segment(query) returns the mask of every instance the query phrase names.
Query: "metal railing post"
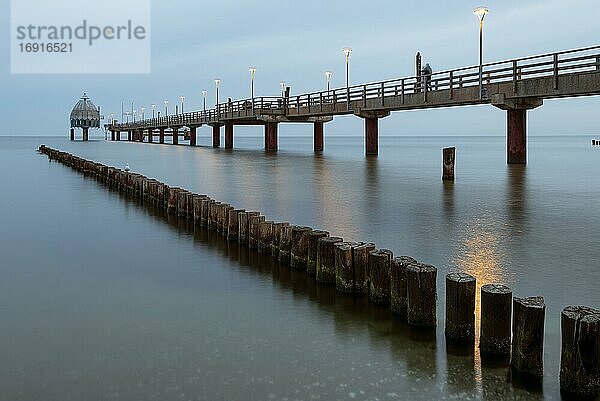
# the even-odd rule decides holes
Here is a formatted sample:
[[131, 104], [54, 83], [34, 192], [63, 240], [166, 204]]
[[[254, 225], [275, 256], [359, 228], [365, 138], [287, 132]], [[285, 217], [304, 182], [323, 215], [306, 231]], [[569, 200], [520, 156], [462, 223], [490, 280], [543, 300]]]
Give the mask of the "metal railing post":
[[450, 99], [453, 99], [454, 90], [453, 85], [453, 71], [450, 71], [449, 75]]
[[517, 91], [517, 82], [518, 78], [517, 71], [518, 67], [517, 66], [517, 61], [515, 60], [514, 59], [512, 67], [513, 77], [513, 91], [516, 95]]
[[383, 81], [381, 84], [381, 104], [383, 107], [385, 103], [384, 98], [385, 100], [385, 85]]
[[558, 72], [559, 74], [558, 65], [558, 54], [554, 54], [553, 57], [553, 68], [554, 84], [554, 88], [555, 90], [558, 89]]
[[401, 103], [404, 104], [405, 102], [405, 81], [404, 77], [401, 81]]

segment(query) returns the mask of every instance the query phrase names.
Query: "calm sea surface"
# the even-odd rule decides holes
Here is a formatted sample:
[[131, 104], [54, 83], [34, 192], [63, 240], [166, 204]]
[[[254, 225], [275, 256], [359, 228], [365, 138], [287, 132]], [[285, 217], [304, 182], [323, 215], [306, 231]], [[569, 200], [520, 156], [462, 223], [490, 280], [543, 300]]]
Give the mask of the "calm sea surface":
[[[312, 154], [312, 138], [280, 137], [280, 152], [266, 155], [261, 149], [263, 138], [236, 138], [235, 151], [209, 148], [208, 131], [202, 130], [201, 148], [96, 141], [71, 143], [63, 138], [0, 138], [0, 400], [395, 400], [474, 399], [497, 400], [559, 400], [560, 310], [568, 303], [600, 307], [600, 181], [600, 149], [590, 147], [592, 136], [530, 137], [528, 166], [506, 166], [503, 137], [381, 137], [379, 158], [364, 158], [362, 138], [327, 138], [323, 155]], [[438, 334], [430, 339], [411, 331], [387, 311], [350, 298], [256, 254], [126, 198], [35, 152], [40, 143], [121, 168], [128, 162], [132, 170], [248, 210], [259, 210], [271, 219], [325, 229], [348, 240], [371, 241], [400, 255], [409, 255], [438, 267]], [[477, 352], [466, 356], [447, 351], [443, 333], [445, 274], [457, 270], [473, 274], [480, 285], [497, 282], [511, 286], [516, 296], [544, 295], [547, 306], [543, 389], [533, 393], [507, 383], [507, 367], [483, 364]], [[441, 182], [441, 147], [457, 145], [457, 177], [454, 185]]]

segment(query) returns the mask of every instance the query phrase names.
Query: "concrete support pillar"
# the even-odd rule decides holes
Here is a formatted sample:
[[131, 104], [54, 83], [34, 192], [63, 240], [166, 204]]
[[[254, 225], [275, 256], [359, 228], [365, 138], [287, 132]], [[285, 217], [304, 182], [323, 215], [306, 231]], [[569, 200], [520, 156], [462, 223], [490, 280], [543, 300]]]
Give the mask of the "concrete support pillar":
[[179, 135], [178, 127], [172, 127], [172, 142], [174, 145], [178, 145]]
[[148, 143], [153, 143], [153, 137], [154, 129], [152, 128], [148, 130]]
[[111, 141], [115, 141], [115, 131], [111, 131]]
[[160, 128], [159, 131], [159, 142], [160, 144], [164, 144], [165, 136], [165, 130], [164, 128]]
[[118, 130], [116, 132], [115, 130], [116, 141], [120, 141], [121, 137], [121, 132], [122, 131]]
[[227, 123], [229, 124], [225, 124], [225, 149], [231, 149], [233, 148], [234, 138], [234, 128], [233, 124]]
[[127, 131], [127, 136], [128, 134], [127, 139], [128, 141], [132, 141], [133, 133], [132, 131]]
[[197, 140], [197, 127], [195, 126], [190, 126], [190, 146], [196, 146]]
[[372, 155], [378, 155], [378, 117], [366, 117], [365, 120], [365, 150], [367, 156]]
[[89, 129], [88, 127], [84, 127], [83, 130], [83, 141], [88, 141], [89, 139]]
[[527, 110], [523, 109], [509, 109], [507, 112], [507, 164], [526, 164], [526, 116]]
[[315, 152], [319, 152], [323, 151], [324, 146], [323, 135], [324, 127], [324, 123], [321, 121], [316, 121], [318, 122], [314, 122], [314, 135], [313, 133], [314, 141], [314, 150]]
[[74, 129], [75, 128], [70, 128], [70, 140], [73, 141], [74, 141], [75, 134]]
[[502, 110], [507, 111], [507, 164], [526, 164], [526, 127], [527, 129], [526, 116], [527, 110], [531, 110], [541, 106], [543, 103], [543, 99], [531, 98], [510, 98], [503, 94], [496, 94], [492, 96], [492, 105]]
[[217, 148], [220, 147], [220, 126], [218, 125], [213, 125], [212, 130], [213, 128], [213, 148]]
[[278, 123], [273, 122], [265, 123], [265, 151], [278, 151]]

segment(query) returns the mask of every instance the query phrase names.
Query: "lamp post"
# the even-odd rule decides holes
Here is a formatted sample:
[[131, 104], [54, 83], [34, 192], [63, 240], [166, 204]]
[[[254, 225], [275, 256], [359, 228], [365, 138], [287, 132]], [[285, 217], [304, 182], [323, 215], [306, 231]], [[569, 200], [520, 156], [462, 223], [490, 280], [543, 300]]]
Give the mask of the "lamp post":
[[216, 95], [216, 107], [217, 119], [220, 115], [219, 100], [219, 89], [221, 84], [221, 80], [219, 79], [215, 79]]
[[221, 84], [221, 80], [219, 79], [215, 79], [216, 95], [216, 106], [218, 106], [219, 102], [219, 89]]
[[329, 99], [330, 86], [330, 82], [333, 74], [331, 71], [325, 71], [326, 84], [327, 90], [327, 95]]
[[114, 123], [114, 113], [111, 113], [111, 127]]
[[185, 96], [180, 96], [181, 106], [181, 114], [184, 114], [184, 108]]
[[126, 123], [129, 124], [129, 115], [132, 113], [128, 112], [125, 112], [124, 114], [126, 117]]
[[483, 72], [483, 49], [482, 45], [483, 37], [483, 22], [485, 17], [489, 12], [488, 8], [484, 7], [478, 7], [473, 10], [473, 13], [478, 17], [479, 21], [479, 99], [482, 99], [483, 84], [483, 78], [482, 80]]
[[135, 118], [136, 116], [136, 111], [134, 108], [132, 114], [133, 112], [133, 115], [132, 120], [134, 124], [136, 122]]
[[348, 47], [343, 48], [343, 50], [345, 56], [346, 68], [346, 79], [347, 99], [347, 107], [349, 110], [350, 106], [350, 100], [349, 79], [349, 61], [350, 55], [352, 52], [352, 48]]
[[206, 90], [202, 90], [203, 100], [203, 106], [204, 114], [206, 114], [206, 100], [207, 92]]
[[144, 121], [145, 117], [145, 107], [141, 107], [141, 113], [142, 115], [141, 120]]
[[256, 70], [256, 68], [254, 67], [249, 67], [249, 71], [251, 75], [251, 93], [252, 105], [252, 109], [254, 109], [254, 78]]
[[168, 100], [164, 100], [165, 110], [165, 116], [168, 116], [168, 104], [169, 104]]
[[286, 82], [282, 81], [280, 83], [282, 98], [286, 97], [285, 96], [285, 83]]
[[152, 109], [152, 117], [154, 120], [155, 116], [155, 113], [156, 105], [154, 104], [151, 105]]

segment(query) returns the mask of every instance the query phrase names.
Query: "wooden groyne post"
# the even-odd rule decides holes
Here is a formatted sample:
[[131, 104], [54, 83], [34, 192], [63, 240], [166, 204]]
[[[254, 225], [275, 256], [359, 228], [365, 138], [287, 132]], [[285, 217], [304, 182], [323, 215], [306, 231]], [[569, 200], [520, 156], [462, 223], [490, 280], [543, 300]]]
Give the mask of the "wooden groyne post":
[[560, 386], [562, 392], [571, 395], [593, 399], [600, 396], [600, 310], [582, 306], [566, 306], [561, 313], [561, 326], [562, 342], [560, 376]]
[[484, 284], [481, 289], [481, 306], [480, 335], [479, 346], [482, 354], [486, 354], [502, 356], [510, 356], [511, 340], [512, 291], [511, 289], [503, 285], [497, 284]]
[[416, 259], [406, 256], [401, 256], [392, 259], [390, 269], [390, 295], [391, 311], [403, 318], [406, 318], [407, 312], [407, 277], [406, 268], [411, 264], [417, 263]]
[[392, 251], [385, 249], [377, 249], [368, 253], [369, 287], [369, 297], [371, 301], [376, 304], [388, 304], [390, 299], [390, 267], [393, 256]]
[[437, 279], [437, 269], [433, 266], [420, 263], [416, 263], [407, 266], [406, 270], [407, 274], [407, 320], [409, 325], [419, 327], [432, 328], [436, 326]]
[[511, 359], [511, 366], [514, 371], [537, 379], [541, 379], [543, 375], [543, 350], [544, 334], [545, 312], [546, 307], [544, 302], [544, 298], [540, 296], [520, 298], [515, 297], [513, 300], [513, 335]]
[[476, 279], [472, 276], [465, 273], [457, 272], [446, 275], [446, 310], [445, 335], [448, 340], [459, 342], [473, 342], [475, 338], [475, 309]]
[[443, 158], [442, 168], [443, 166], [442, 180], [447, 181], [454, 181], [455, 175], [455, 162], [456, 148], [454, 147], [443, 148], [443, 155], [442, 160]]

